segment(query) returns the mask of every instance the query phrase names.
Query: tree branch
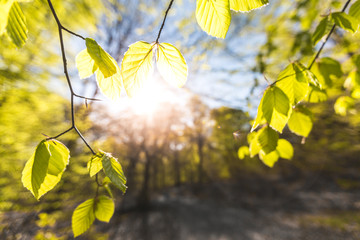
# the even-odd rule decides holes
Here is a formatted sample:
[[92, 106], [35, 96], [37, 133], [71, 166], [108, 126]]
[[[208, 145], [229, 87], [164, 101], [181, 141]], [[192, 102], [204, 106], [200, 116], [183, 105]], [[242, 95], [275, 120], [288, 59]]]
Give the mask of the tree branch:
[[[85, 38], [80, 35], [73, 32], [63, 27], [58, 17], [52, 4], [51, 0], [48, 0], [48, 4], [50, 8], [58, 27], [58, 31], [59, 35], [60, 43], [62, 58], [63, 62], [64, 74], [66, 78], [71, 95], [70, 99], [71, 101], [71, 122], [72, 122], [71, 126], [72, 127], [67, 130], [54, 137], [55, 138], [59, 137], [65, 134], [71, 130], [74, 129], [82, 140], [92, 153], [93, 154], [95, 154], [94, 150], [91, 147], [82, 135], [80, 131], [77, 129], [75, 119], [74, 97], [78, 97], [88, 99], [88, 98], [83, 97], [79, 95], [74, 92], [70, 78], [68, 72], [67, 65], [67, 61], [65, 51], [64, 41], [63, 39], [62, 30], [66, 31], [72, 34], [85, 40]], [[94, 99], [89, 99], [90, 100], [96, 100]]]
[[165, 23], [168, 13], [171, 8], [174, 1], [175, 0], [171, 0], [167, 9], [165, 13], [165, 15], [161, 26], [156, 40], [155, 42], [158, 43], [159, 39], [161, 35], [161, 33], [164, 27]]
[[[318, 51], [308, 68], [310, 71], [312, 67], [316, 61], [323, 49], [327, 42], [330, 38], [336, 27], [336, 24], [334, 24], [331, 29], [325, 40]], [[341, 12], [345, 12], [346, 8], [347, 8], [351, 1], [352, 0], [348, 0], [345, 4]]]

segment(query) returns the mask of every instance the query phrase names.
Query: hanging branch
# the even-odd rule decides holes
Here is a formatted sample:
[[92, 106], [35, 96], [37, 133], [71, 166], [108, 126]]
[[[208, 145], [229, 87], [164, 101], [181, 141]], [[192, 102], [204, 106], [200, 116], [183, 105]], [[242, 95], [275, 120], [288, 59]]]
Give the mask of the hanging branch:
[[68, 72], [67, 65], [67, 61], [66, 57], [63, 37], [62, 32], [63, 30], [67, 32], [84, 40], [86, 39], [82, 36], [69, 30], [62, 25], [58, 17], [52, 4], [51, 0], [47, 0], [50, 8], [58, 27], [61, 51], [63, 63], [64, 72], [68, 85], [71, 95], [70, 99], [71, 101], [71, 127], [65, 131], [52, 138], [57, 138], [61, 136], [74, 129], [79, 136], [91, 152], [91, 153], [95, 155], [95, 152], [88, 143], [82, 135], [80, 131], [78, 129], [75, 122], [75, 114], [74, 101], [74, 97], [82, 98], [86, 100], [98, 101], [98, 99], [84, 97], [79, 95], [74, 92], [70, 78]]
[[[320, 54], [322, 51], [327, 42], [330, 38], [336, 27], [336, 24], [334, 24], [331, 29], [325, 40], [318, 51], [308, 68], [310, 71], [312, 67], [320, 55]], [[352, 0], [348, 0], [345, 4], [341, 12], [345, 12], [346, 8], [347, 8], [351, 1]]]
[[159, 39], [160, 37], [165, 24], [166, 19], [169, 11], [171, 8], [174, 1], [175, 0], [171, 0], [167, 9], [165, 13], [165, 15], [161, 26], [156, 40], [156, 41], [154, 42], [159, 43]]

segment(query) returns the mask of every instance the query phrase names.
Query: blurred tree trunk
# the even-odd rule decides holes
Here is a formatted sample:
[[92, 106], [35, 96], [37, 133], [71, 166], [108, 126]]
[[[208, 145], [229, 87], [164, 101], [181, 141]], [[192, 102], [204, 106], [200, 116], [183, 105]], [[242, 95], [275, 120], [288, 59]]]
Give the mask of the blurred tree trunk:
[[153, 158], [146, 150], [145, 152], [145, 167], [144, 171], [142, 187], [138, 198], [138, 207], [143, 210], [148, 209], [150, 200], [150, 193], [149, 184], [151, 175], [150, 172], [151, 162], [153, 161], [152, 157]]

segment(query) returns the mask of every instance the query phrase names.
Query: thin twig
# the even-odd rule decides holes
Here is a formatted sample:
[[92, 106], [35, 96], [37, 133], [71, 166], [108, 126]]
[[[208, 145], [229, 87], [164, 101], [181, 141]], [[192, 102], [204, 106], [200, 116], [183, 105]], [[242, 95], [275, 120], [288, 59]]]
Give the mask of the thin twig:
[[101, 99], [93, 98], [85, 97], [74, 93], [74, 96], [80, 98], [87, 100], [94, 101], [103, 101]]
[[[308, 68], [310, 71], [312, 67], [322, 51], [327, 42], [330, 38], [336, 27], [336, 24], [334, 24], [331, 29], [325, 40], [318, 51]], [[351, 1], [352, 0], [348, 0], [345, 4], [341, 12], [345, 12], [346, 8], [347, 8]]]
[[67, 61], [65, 51], [64, 41], [63, 39], [62, 30], [64, 30], [81, 38], [86, 39], [79, 35], [78, 35], [63, 27], [59, 19], [51, 2], [51, 0], [48, 0], [48, 4], [50, 8], [56, 22], [58, 26], [58, 28], [60, 43], [62, 58], [63, 62], [64, 74], [66, 78], [71, 95], [70, 99], [71, 101], [71, 121], [72, 123], [71, 128], [60, 134], [54, 138], [59, 137], [73, 129], [74, 129], [82, 140], [92, 153], [93, 154], [95, 154], [94, 150], [90, 146], [82, 135], [80, 131], [77, 129], [75, 121], [75, 119], [74, 96], [78, 97], [81, 95], [76, 94], [73, 89], [72, 85], [68, 72], [67, 65]]
[[171, 0], [167, 9], [165, 13], [165, 15], [161, 26], [156, 40], [155, 42], [158, 43], [159, 39], [161, 35], [161, 33], [165, 24], [166, 19], [169, 11], [171, 8], [174, 1], [175, 0]]

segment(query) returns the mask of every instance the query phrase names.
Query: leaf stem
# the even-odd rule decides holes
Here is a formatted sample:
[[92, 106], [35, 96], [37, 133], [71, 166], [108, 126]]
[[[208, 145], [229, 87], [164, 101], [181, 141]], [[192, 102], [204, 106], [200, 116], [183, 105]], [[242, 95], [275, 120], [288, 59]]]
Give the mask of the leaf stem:
[[161, 33], [164, 27], [165, 23], [168, 13], [171, 8], [174, 1], [175, 0], [171, 0], [167, 9], [165, 13], [165, 15], [161, 26], [156, 40], [155, 42], [158, 43], [159, 41], [159, 39], [161, 35]]
[[[308, 68], [310, 71], [312, 67], [320, 55], [320, 54], [322, 51], [327, 42], [330, 38], [336, 27], [336, 24], [334, 24], [331, 29], [325, 40], [322, 44], [320, 48], [313, 59]], [[345, 12], [346, 8], [347, 8], [351, 1], [352, 0], [348, 0], [345, 4], [341, 12]]]

